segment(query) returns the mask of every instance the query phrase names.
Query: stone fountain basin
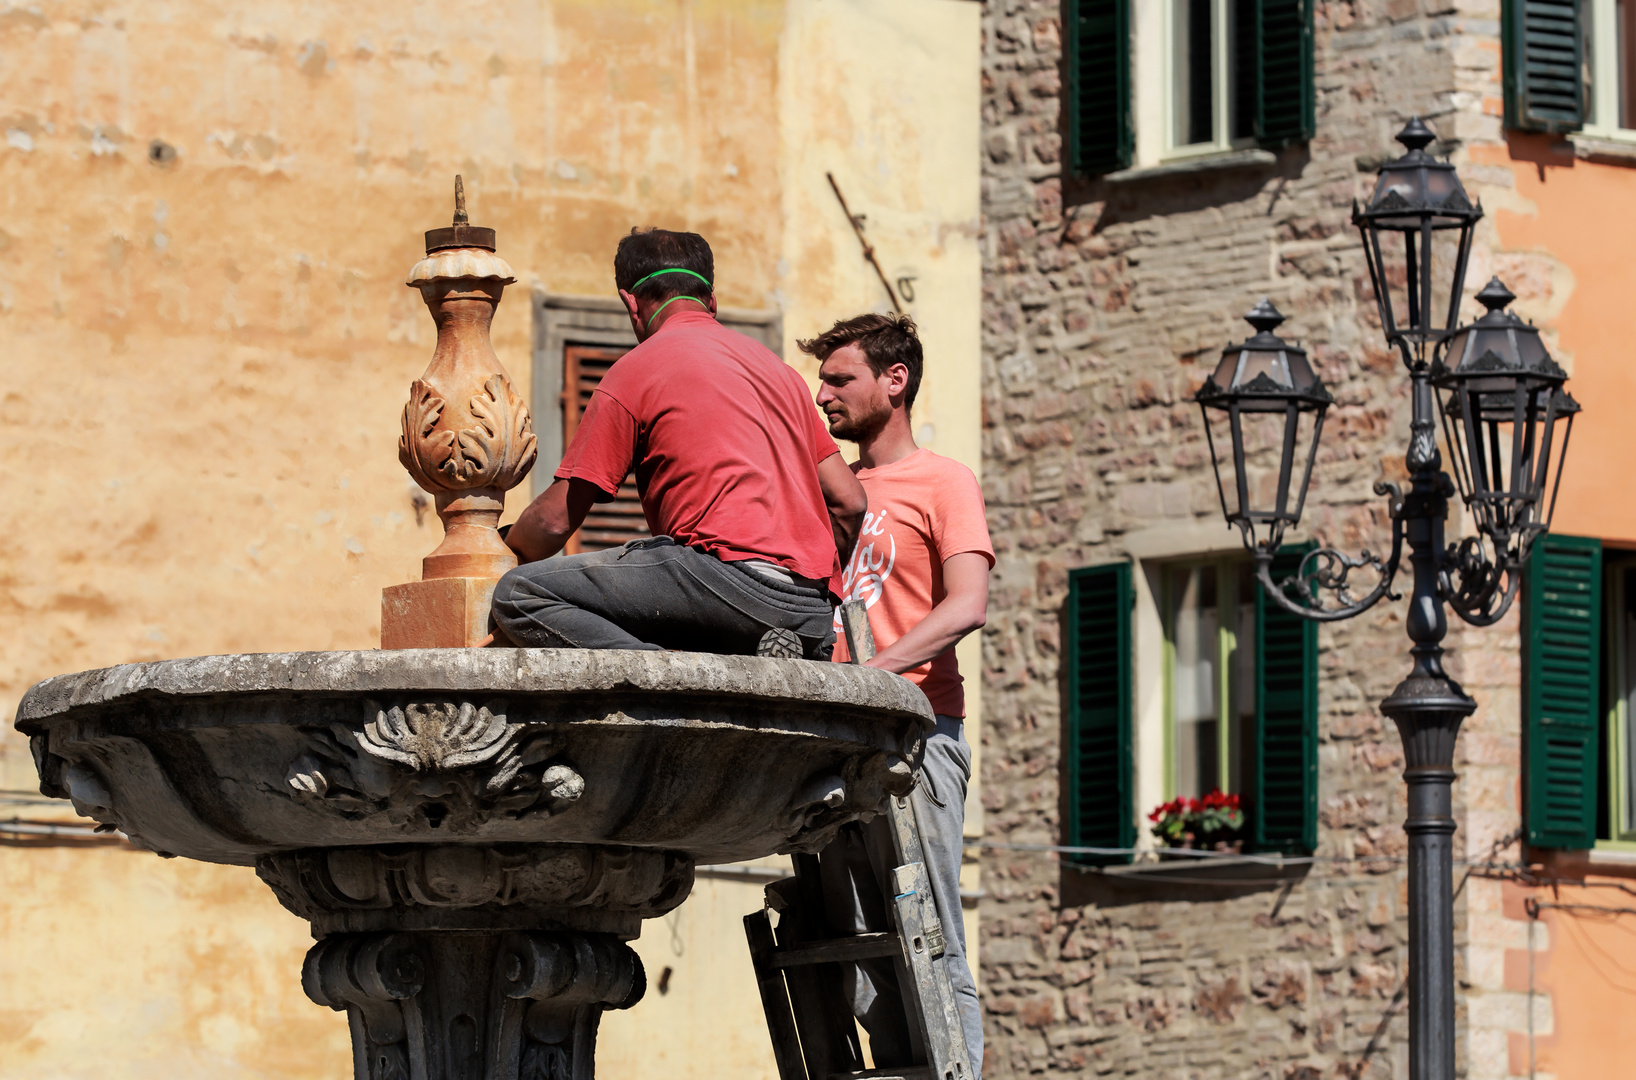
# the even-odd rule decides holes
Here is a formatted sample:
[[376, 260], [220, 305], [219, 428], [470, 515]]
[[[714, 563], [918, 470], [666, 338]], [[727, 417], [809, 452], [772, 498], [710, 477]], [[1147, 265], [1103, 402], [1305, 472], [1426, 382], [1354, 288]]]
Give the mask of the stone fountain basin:
[[29, 736], [44, 794], [71, 799], [81, 813], [124, 831], [134, 843], [166, 855], [245, 865], [300, 850], [435, 844], [444, 853], [519, 845], [594, 845], [601, 849], [657, 849], [702, 862], [730, 862], [822, 847], [840, 826], [906, 790], [934, 720], [924, 695], [900, 676], [856, 666], [691, 653], [510, 649], [426, 649], [223, 655], [127, 665], [55, 677], [32, 686], [19, 705], [16, 727]]

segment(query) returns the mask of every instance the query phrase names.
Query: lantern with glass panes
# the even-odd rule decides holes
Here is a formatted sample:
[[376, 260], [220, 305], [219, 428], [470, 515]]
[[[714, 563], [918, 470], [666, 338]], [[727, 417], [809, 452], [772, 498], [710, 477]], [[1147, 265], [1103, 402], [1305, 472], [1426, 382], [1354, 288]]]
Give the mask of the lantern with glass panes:
[[[1372, 195], [1366, 207], [1354, 203], [1352, 221], [1363, 232], [1364, 252], [1384, 334], [1388, 344], [1401, 349], [1406, 362], [1425, 364], [1428, 352], [1456, 328], [1474, 226], [1484, 212], [1468, 198], [1451, 163], [1439, 160], [1426, 151], [1436, 137], [1416, 116], [1395, 136], [1407, 152], [1381, 167]], [[1445, 280], [1438, 272], [1443, 263], [1452, 263], [1452, 273]]]
[[[1579, 408], [1563, 387], [1567, 375], [1550, 357], [1537, 329], [1506, 310], [1514, 298], [1496, 278], [1476, 296], [1488, 312], [1469, 325], [1457, 327], [1472, 232], [1483, 211], [1469, 200], [1452, 165], [1426, 152], [1436, 137], [1415, 117], [1396, 136], [1407, 152], [1381, 167], [1369, 204], [1354, 208], [1384, 337], [1405, 362], [1410, 384], [1411, 419], [1406, 457], [1409, 491], [1382, 479], [1374, 490], [1387, 498], [1392, 537], [1389, 555], [1353, 557], [1326, 546], [1306, 552], [1294, 573], [1276, 582], [1270, 570], [1285, 532], [1299, 523], [1329, 397], [1301, 351], [1271, 335], [1281, 318], [1265, 301], [1248, 317], [1259, 332], [1242, 345], [1230, 346], [1199, 392], [1225, 515], [1254, 557], [1263, 591], [1283, 609], [1315, 622], [1351, 618], [1389, 596], [1406, 546], [1414, 580], [1404, 626], [1412, 643], [1412, 671], [1380, 705], [1402, 735], [1408, 785], [1410, 1080], [1451, 1080], [1454, 1074], [1452, 815], [1453, 749], [1460, 724], [1477, 706], [1442, 666], [1447, 606], [1472, 625], [1493, 625], [1513, 603], [1532, 542], [1549, 528], [1572, 421]], [[1458, 490], [1476, 533], [1456, 543], [1444, 543], [1449, 500]], [[1366, 595], [1353, 596], [1348, 576], [1365, 567], [1378, 579]], [[1438, 412], [1459, 484], [1444, 471], [1437, 439]], [[1233, 477], [1223, 476], [1222, 464], [1230, 447]]]
[[1458, 584], [1447, 599], [1462, 614], [1491, 607], [1501, 587], [1514, 591], [1533, 539], [1549, 529], [1573, 420], [1581, 407], [1563, 387], [1567, 373], [1549, 356], [1538, 329], [1506, 310], [1516, 297], [1495, 277], [1475, 297], [1487, 310], [1483, 316], [1455, 333], [1432, 365], [1431, 382], [1441, 393], [1440, 407], [1446, 443], [1452, 457], [1457, 488], [1477, 527], [1477, 535], [1463, 539], [1453, 553]]

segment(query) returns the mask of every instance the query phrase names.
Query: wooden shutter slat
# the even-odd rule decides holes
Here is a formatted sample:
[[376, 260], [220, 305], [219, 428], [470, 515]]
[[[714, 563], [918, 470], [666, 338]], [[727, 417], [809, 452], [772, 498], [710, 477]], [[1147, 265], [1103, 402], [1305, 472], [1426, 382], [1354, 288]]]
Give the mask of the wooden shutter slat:
[[1502, 14], [1503, 87], [1506, 126], [1517, 129], [1555, 133], [1573, 132], [1583, 127], [1584, 111], [1582, 11], [1581, 0], [1504, 0]]
[[[594, 504], [580, 528], [570, 539], [564, 551], [569, 554], [602, 550], [621, 546], [631, 540], [649, 536], [646, 520], [634, 482], [628, 476], [611, 502]], [[567, 345], [564, 351], [564, 390], [562, 394], [564, 446], [571, 442], [594, 391], [625, 349], [595, 346]]]
[[[1309, 853], [1316, 848], [1317, 768], [1317, 625], [1281, 609], [1258, 583], [1255, 588], [1255, 701], [1254, 762], [1250, 775], [1247, 813], [1252, 850]], [[1312, 544], [1285, 546], [1272, 561], [1271, 576], [1277, 582], [1295, 573]]]
[[1274, 148], [1310, 140], [1315, 134], [1315, 67], [1312, 0], [1248, 0], [1255, 5], [1254, 27], [1257, 34], [1254, 82], [1256, 97], [1254, 132], [1258, 144]]
[[[1074, 570], [1070, 573], [1067, 612], [1067, 729], [1068, 843], [1073, 846], [1132, 848], [1135, 841], [1132, 782], [1131, 691], [1131, 565], [1123, 563]], [[1075, 860], [1095, 865], [1129, 861], [1129, 856], [1076, 856]]]
[[1073, 170], [1083, 175], [1096, 175], [1130, 167], [1134, 145], [1131, 117], [1130, 66], [1130, 0], [1065, 0], [1067, 39], [1067, 67], [1066, 123], [1069, 163]]
[[1581, 850], [1594, 845], [1596, 819], [1601, 623], [1601, 543], [1597, 539], [1549, 534], [1536, 540], [1525, 575], [1522, 616], [1524, 721], [1523, 726], [1523, 801], [1528, 843], [1537, 847]]

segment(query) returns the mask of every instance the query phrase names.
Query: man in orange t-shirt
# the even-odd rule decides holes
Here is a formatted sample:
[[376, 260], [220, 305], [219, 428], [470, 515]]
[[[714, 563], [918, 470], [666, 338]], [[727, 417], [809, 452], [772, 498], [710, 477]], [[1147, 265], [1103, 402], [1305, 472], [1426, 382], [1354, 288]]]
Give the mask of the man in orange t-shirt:
[[[969, 468], [916, 446], [909, 416], [921, 379], [924, 354], [911, 318], [872, 314], [845, 320], [800, 348], [821, 360], [818, 404], [828, 416], [830, 435], [857, 442], [860, 457], [852, 469], [868, 496], [868, 509], [855, 547], [839, 578], [838, 596], [864, 602], [879, 651], [867, 664], [900, 674], [918, 685], [938, 715], [912, 797], [947, 949], [942, 960], [955, 992], [975, 1078], [982, 1062], [982, 1033], [979, 1003], [966, 958], [959, 892], [965, 794], [970, 777], [970, 749], [963, 732], [966, 704], [953, 646], [986, 622], [987, 576], [994, 560], [979, 484]], [[873, 923], [885, 900], [876, 894], [882, 872], [880, 839], [856, 829], [844, 832], [820, 859], [832, 918], [838, 905], [852, 907], [854, 931], [886, 929]], [[907, 1033], [901, 1026], [902, 1008], [891, 977], [862, 963], [849, 971], [854, 1011], [869, 1032], [877, 1068], [910, 1064]], [[844, 638], [837, 642], [836, 660], [847, 659]], [[884, 818], [868, 827], [884, 830]]]

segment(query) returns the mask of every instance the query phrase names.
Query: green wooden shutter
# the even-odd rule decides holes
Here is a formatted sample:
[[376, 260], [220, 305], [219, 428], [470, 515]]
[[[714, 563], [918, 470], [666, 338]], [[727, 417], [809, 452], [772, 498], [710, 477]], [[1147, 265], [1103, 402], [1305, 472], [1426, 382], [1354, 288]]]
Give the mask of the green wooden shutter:
[[1580, 0], [1502, 0], [1502, 34], [1504, 110], [1506, 127], [1522, 130], [1561, 133], [1580, 130], [1584, 121], [1583, 41]]
[[1256, 9], [1255, 107], [1254, 136], [1262, 146], [1277, 147], [1310, 140], [1315, 135], [1313, 0], [1252, 0]]
[[[1248, 811], [1251, 845], [1254, 850], [1311, 853], [1317, 846], [1317, 712], [1317, 624], [1283, 610], [1258, 586], [1256, 590], [1256, 695], [1254, 740], [1255, 756]], [[1284, 546], [1273, 560], [1270, 573], [1276, 582], [1295, 574], [1302, 557], [1314, 547], [1311, 543]]]
[[1130, 46], [1130, 0], [1065, 0], [1067, 67], [1066, 125], [1068, 162], [1072, 170], [1083, 175], [1096, 175], [1130, 167], [1134, 145], [1131, 111]]
[[[1132, 731], [1131, 642], [1132, 583], [1130, 564], [1120, 563], [1070, 571], [1067, 613], [1067, 727], [1068, 845], [1127, 849], [1134, 846]], [[1094, 865], [1128, 861], [1128, 856], [1081, 856], [1076, 859]]]
[[1527, 843], [1542, 848], [1587, 849], [1594, 845], [1597, 805], [1602, 549], [1598, 539], [1547, 534], [1536, 540], [1526, 568], [1523, 617], [1523, 803]]

